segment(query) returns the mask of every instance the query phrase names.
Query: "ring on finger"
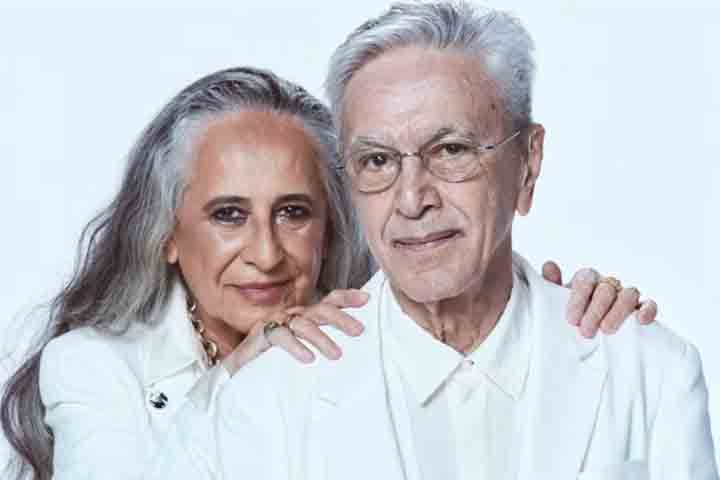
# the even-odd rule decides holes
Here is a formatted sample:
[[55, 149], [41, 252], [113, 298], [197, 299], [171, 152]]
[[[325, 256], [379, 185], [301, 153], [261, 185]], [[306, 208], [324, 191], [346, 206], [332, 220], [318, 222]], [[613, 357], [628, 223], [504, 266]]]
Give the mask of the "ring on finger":
[[269, 342], [269, 336], [274, 330], [283, 326], [282, 324], [276, 321], [269, 321], [264, 325], [263, 330], [263, 334], [266, 340]]
[[297, 336], [297, 332], [293, 329], [292, 323], [295, 319], [299, 317], [299, 315], [297, 314], [291, 314], [287, 319], [284, 324], [290, 331], [293, 335]]
[[609, 277], [604, 277], [600, 280], [599, 284], [603, 283], [608, 285], [612, 287], [616, 292], [620, 292], [622, 289], [622, 283], [616, 277], [608, 276]]

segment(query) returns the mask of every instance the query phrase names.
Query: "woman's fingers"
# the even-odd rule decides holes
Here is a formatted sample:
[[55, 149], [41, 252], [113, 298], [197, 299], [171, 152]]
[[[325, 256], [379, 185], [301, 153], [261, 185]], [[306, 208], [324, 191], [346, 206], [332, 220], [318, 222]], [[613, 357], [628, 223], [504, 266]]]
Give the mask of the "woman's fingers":
[[640, 293], [635, 287], [623, 288], [618, 294], [617, 292], [617, 298], [610, 309], [601, 322], [600, 327], [604, 333], [609, 334], [615, 333], [629, 316], [637, 309]]
[[[246, 337], [222, 362], [225, 368], [231, 376], [244, 366], [252, 361], [271, 347], [275, 346], [283, 349], [300, 362], [307, 363], [314, 361], [315, 357], [311, 350], [300, 341], [288, 327], [282, 324], [287, 319], [287, 315], [282, 314], [267, 322], [260, 322], [253, 327]], [[273, 324], [278, 326], [268, 327]]]
[[270, 343], [263, 334], [264, 323], [257, 323], [251, 330], [246, 337], [222, 362], [225, 368], [231, 376], [248, 363], [270, 348]]
[[655, 321], [658, 312], [658, 308], [656, 302], [652, 300], [648, 300], [641, 302], [636, 315], [641, 324], [646, 325]]
[[562, 285], [562, 273], [559, 267], [555, 262], [551, 261], [546, 261], [542, 268], [542, 275], [544, 279], [556, 284], [557, 285]]
[[581, 320], [579, 325], [582, 335], [588, 338], [594, 337], [602, 321], [613, 305], [617, 297], [617, 290], [611, 285], [605, 282], [601, 282], [596, 285], [588, 306]]
[[333, 360], [340, 358], [342, 352], [339, 346], [324, 332], [319, 327], [317, 321], [311, 319], [306, 316], [301, 317], [294, 317], [288, 324], [289, 331], [298, 338], [302, 339], [308, 342], [327, 358]]
[[580, 325], [592, 297], [600, 275], [594, 269], [584, 268], [575, 273], [570, 283], [571, 293], [567, 308], [567, 318], [570, 324], [577, 326]]
[[271, 346], [282, 348], [297, 360], [303, 363], [311, 363], [315, 358], [313, 352], [298, 339], [288, 326], [278, 326], [270, 330], [265, 326], [262, 334]]
[[285, 311], [290, 315], [294, 315], [302, 317], [307, 316], [318, 325], [331, 325], [337, 328], [347, 335], [354, 336], [360, 335], [364, 329], [363, 324], [350, 315], [340, 310], [343, 308], [356, 308], [365, 305], [369, 298], [368, 294], [360, 290], [349, 289], [347, 290], [335, 290], [330, 293], [320, 302], [309, 307], [293, 307]]
[[369, 299], [369, 293], [356, 289], [338, 289], [330, 292], [321, 302], [332, 305], [339, 308], [349, 308], [353, 307], [356, 308], [365, 305]]
[[315, 360], [315, 353], [302, 342], [307, 342], [330, 360], [338, 359], [342, 354], [340, 347], [318, 326], [323, 325], [331, 325], [346, 334], [352, 336], [360, 335], [364, 329], [363, 324], [340, 309], [345, 308], [356, 308], [365, 305], [370, 297], [367, 293], [357, 289], [333, 290], [320, 302], [311, 306], [298, 306], [290, 308], [267, 323], [255, 325], [243, 342], [229, 355], [222, 362], [231, 375], [272, 346], [281, 348], [301, 363], [309, 363]]

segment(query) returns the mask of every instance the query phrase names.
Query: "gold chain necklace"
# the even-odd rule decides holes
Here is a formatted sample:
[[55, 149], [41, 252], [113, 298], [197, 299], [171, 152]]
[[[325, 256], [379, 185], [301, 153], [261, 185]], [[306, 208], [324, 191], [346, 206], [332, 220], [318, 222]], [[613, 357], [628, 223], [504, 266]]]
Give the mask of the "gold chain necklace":
[[197, 306], [197, 302], [193, 299], [192, 301], [189, 296], [186, 301], [188, 317], [191, 323], [198, 335], [205, 353], [208, 366], [212, 367], [216, 365], [219, 359], [218, 358], [219, 349], [216, 342], [207, 337], [205, 327], [201, 320], [196, 316]]

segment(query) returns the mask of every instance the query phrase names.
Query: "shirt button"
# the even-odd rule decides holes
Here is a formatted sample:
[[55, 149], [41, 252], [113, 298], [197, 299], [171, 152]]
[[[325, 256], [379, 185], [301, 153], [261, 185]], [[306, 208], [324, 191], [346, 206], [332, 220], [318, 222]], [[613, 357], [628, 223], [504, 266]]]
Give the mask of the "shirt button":
[[461, 363], [461, 369], [464, 370], [469, 370], [474, 366], [474, 362], [472, 359], [466, 358]]

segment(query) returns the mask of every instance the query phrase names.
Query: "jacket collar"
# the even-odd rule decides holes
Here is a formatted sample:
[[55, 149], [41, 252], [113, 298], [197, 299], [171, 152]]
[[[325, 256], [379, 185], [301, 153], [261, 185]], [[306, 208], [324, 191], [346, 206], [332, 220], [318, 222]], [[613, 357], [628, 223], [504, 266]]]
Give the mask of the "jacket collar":
[[384, 395], [385, 384], [381, 362], [382, 354], [378, 324], [378, 314], [382, 305], [381, 294], [387, 282], [385, 274], [378, 270], [362, 289], [368, 293], [370, 297], [367, 304], [357, 309], [346, 309], [345, 312], [362, 322], [366, 330], [358, 337], [337, 337], [344, 352], [340, 360], [326, 363], [327, 367], [322, 369], [318, 379], [318, 398], [324, 402], [337, 406], [349, 406], [374, 394]]
[[185, 291], [181, 285], [177, 283], [173, 286], [168, 302], [159, 313], [154, 325], [148, 333], [147, 338], [146, 361], [146, 387], [167, 378], [196, 363], [204, 368], [205, 364], [204, 360], [205, 356], [200, 343], [187, 315]]
[[[526, 452], [519, 478], [575, 478], [581, 466], [593, 428], [605, 383], [607, 372], [607, 361], [605, 351], [601, 346], [602, 336], [598, 335], [593, 339], [584, 339], [577, 328], [568, 324], [565, 315], [569, 294], [568, 290], [546, 281], [529, 266], [525, 260], [517, 258], [526, 273], [530, 287], [530, 305], [533, 322], [533, 351], [531, 355], [532, 364], [527, 387], [529, 402], [526, 435]], [[563, 448], [557, 448], [557, 441], [563, 442]]]

